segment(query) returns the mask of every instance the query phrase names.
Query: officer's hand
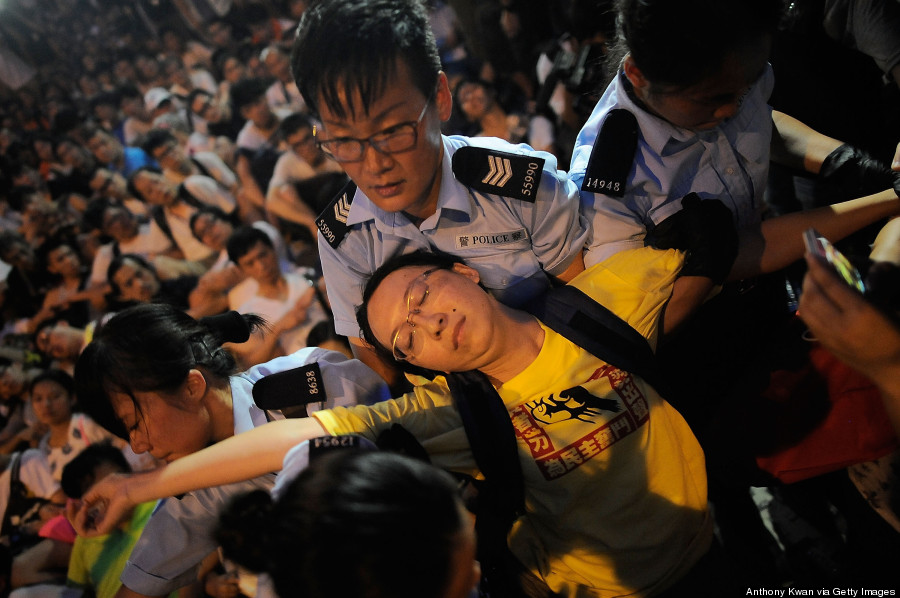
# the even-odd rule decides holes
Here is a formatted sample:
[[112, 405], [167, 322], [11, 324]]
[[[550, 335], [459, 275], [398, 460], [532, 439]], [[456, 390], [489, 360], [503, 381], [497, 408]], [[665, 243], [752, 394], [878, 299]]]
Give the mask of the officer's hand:
[[675, 248], [686, 252], [685, 263], [680, 274], [684, 276], [703, 276], [711, 279], [718, 285], [724, 281], [731, 269], [738, 250], [738, 235], [734, 225], [732, 212], [719, 200], [713, 199], [701, 200], [695, 192], [682, 199], [682, 210], [664, 221], [649, 235], [652, 246], [661, 249]]
[[818, 175], [818, 184], [837, 191], [839, 200], [843, 200], [873, 194], [892, 188], [900, 197], [900, 148], [899, 144], [891, 167], [861, 149], [848, 144], [843, 144], [831, 152], [824, 161]]
[[687, 251], [691, 242], [691, 236], [702, 227], [701, 205], [702, 201], [696, 193], [691, 193], [682, 199], [682, 209], [649, 230], [645, 244], [658, 249], [676, 249]]

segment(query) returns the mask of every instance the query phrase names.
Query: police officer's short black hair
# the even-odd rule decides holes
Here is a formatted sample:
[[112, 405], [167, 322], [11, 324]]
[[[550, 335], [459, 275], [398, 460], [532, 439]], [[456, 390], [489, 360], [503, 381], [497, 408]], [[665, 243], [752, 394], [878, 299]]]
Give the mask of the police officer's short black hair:
[[783, 9], [781, 0], [617, 0], [618, 49], [613, 54], [621, 58], [628, 52], [651, 85], [685, 88], [697, 83], [717, 72], [725, 56], [749, 43], [775, 33]]
[[[320, 100], [335, 114], [341, 117], [354, 114], [360, 108], [364, 113], [383, 92], [389, 78], [395, 74], [397, 59], [402, 59], [408, 67], [414, 84], [425, 97], [430, 97], [435, 89], [441, 64], [426, 9], [420, 0], [330, 0], [316, 3], [306, 10], [299, 25], [291, 57], [292, 72], [301, 94], [313, 113], [318, 114]], [[359, 92], [363, 106], [355, 106], [355, 92]], [[345, 105], [341, 92], [347, 92]]]

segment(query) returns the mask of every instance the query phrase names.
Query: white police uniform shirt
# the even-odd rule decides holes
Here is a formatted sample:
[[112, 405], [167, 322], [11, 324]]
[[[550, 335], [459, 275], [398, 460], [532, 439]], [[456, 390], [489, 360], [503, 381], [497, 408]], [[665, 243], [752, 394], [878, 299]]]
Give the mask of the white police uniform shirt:
[[[347, 234], [334, 249], [329, 242], [327, 231], [320, 230], [318, 246], [337, 333], [354, 338], [360, 336], [354, 310], [362, 301], [362, 290], [370, 275], [389, 258], [422, 249], [437, 250], [457, 256], [479, 272], [483, 283], [499, 300], [511, 305], [521, 304], [548, 285], [545, 272], [555, 275], [561, 274], [581, 251], [587, 237], [586, 224], [579, 216], [577, 189], [563, 171], [558, 171], [556, 158], [551, 154], [534, 150], [525, 144], [513, 145], [496, 138], [472, 138], [445, 135], [441, 183], [436, 213], [417, 226], [402, 212], [387, 212], [379, 208], [361, 191], [357, 189], [346, 218]], [[522, 200], [474, 190], [457, 180], [452, 169], [452, 157], [466, 145], [545, 159], [540, 184], [533, 200]]]
[[[621, 72], [610, 84], [577, 137], [570, 168], [570, 178], [581, 190], [582, 212], [593, 228], [585, 249], [585, 266], [589, 267], [620, 251], [643, 246], [647, 227], [660, 222], [681, 209], [680, 199], [693, 191], [703, 199], [718, 198], [734, 213], [736, 227], [742, 230], [760, 223], [764, 189], [768, 174], [772, 128], [771, 108], [766, 104], [775, 82], [770, 65], [743, 97], [737, 114], [713, 129], [699, 132], [677, 127], [643, 109], [626, 92], [627, 80]], [[639, 129], [637, 151], [625, 184], [623, 197], [615, 197], [582, 189], [595, 139], [608, 114], [619, 107], [634, 114]]]
[[[257, 489], [271, 490], [277, 477], [273, 473], [242, 482], [191, 492], [179, 498], [168, 498], [159, 502], [133, 550], [120, 579], [126, 587], [141, 594], [163, 596], [196, 580], [198, 564], [218, 546], [212, 535], [219, 513], [235, 495]], [[350, 360], [336, 352], [313, 347], [257, 365], [242, 373], [230, 377], [233, 405], [234, 433], [239, 434], [264, 424], [271, 419], [285, 419], [278, 411], [265, 412], [255, 404], [252, 393], [255, 383], [266, 376], [316, 362], [321, 368], [329, 396], [325, 407], [344, 406], [356, 403], [367, 404], [387, 398], [387, 390], [379, 376], [356, 360]], [[340, 369], [330, 370], [336, 364]]]

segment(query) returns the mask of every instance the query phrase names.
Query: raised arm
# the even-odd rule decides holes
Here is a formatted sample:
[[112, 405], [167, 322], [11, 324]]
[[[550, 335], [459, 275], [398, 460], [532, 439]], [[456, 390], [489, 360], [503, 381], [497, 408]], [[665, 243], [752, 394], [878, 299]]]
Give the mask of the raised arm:
[[784, 113], [777, 111], [773, 111], [772, 116], [774, 128], [771, 146], [771, 154], [772, 160], [784, 165], [805, 170], [814, 174], [818, 173], [825, 159], [834, 150], [841, 145], [840, 141], [826, 136], [814, 130], [798, 120]]
[[869, 224], [900, 214], [900, 201], [895, 191], [887, 190], [876, 194], [820, 208], [787, 214], [763, 221], [759, 229], [751, 231], [741, 231], [738, 257], [728, 277], [732, 281], [778, 270], [801, 258], [804, 253], [802, 234], [807, 228], [813, 227], [830, 240], [837, 241]]
[[294, 446], [304, 441], [328, 434], [314, 417], [275, 421], [230, 438], [150, 472], [127, 475], [111, 475], [92, 487], [84, 496], [80, 504], [70, 503], [67, 507], [67, 516], [81, 536], [95, 536], [109, 532], [128, 515], [134, 506], [140, 503], [181, 494], [194, 490], [247, 480], [267, 473], [281, 470], [285, 454]]

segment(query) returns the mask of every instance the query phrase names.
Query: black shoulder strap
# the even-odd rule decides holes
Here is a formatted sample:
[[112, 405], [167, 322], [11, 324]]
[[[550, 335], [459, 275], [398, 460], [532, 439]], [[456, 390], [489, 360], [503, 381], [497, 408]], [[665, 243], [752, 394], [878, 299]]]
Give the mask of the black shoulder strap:
[[15, 452], [12, 457], [9, 465], [10, 471], [10, 485], [20, 483], [20, 476], [21, 460], [22, 454], [19, 452]]
[[534, 203], [539, 187], [545, 160], [536, 156], [519, 154], [472, 146], [467, 146], [457, 149], [452, 158], [452, 171], [457, 180], [467, 186], [480, 192], [508, 197]]
[[476, 371], [449, 373], [446, 378], [452, 395], [459, 411], [476, 462], [486, 479], [498, 483], [508, 491], [507, 501], [511, 512], [519, 512], [523, 506], [524, 484], [518, 458], [518, 452], [515, 433], [507, 408], [494, 387], [483, 373]]
[[208, 169], [205, 166], [202, 162], [193, 157], [189, 160], [200, 170], [202, 174], [208, 177], [215, 179]]
[[346, 235], [349, 229], [347, 222], [351, 205], [357, 188], [351, 180], [326, 207], [316, 220], [316, 225], [323, 236], [332, 248], [336, 249]]
[[627, 181], [637, 150], [639, 128], [634, 114], [627, 110], [619, 108], [610, 111], [603, 123], [595, 140], [582, 185], [582, 190], [620, 198], [624, 196]]
[[268, 375], [255, 382], [252, 391], [254, 401], [259, 408], [267, 411], [281, 411], [287, 418], [300, 418], [308, 416], [307, 405], [311, 403], [320, 402], [324, 405], [327, 400], [326, 391], [320, 368], [316, 361], [302, 366]]
[[657, 370], [656, 357], [647, 340], [625, 321], [577, 288], [567, 285], [553, 288], [525, 305], [525, 309], [537, 317], [546, 325], [577, 345], [589, 351], [596, 357], [622, 370], [639, 376], [660, 391], [661, 380]]
[[198, 199], [189, 191], [184, 183], [181, 183], [177, 189], [177, 193], [178, 197], [193, 207], [200, 207], [204, 204]]
[[475, 460], [485, 479], [478, 487], [475, 524], [477, 543], [477, 555], [482, 567], [482, 588], [488, 595], [500, 598], [518, 598], [524, 595], [519, 585], [518, 576], [512, 573], [507, 565], [509, 554], [507, 538], [511, 525], [524, 510], [524, 485], [515, 433], [508, 410], [497, 392], [483, 373], [475, 371], [448, 374], [446, 378], [459, 413]]
[[157, 205], [150, 208], [150, 214], [152, 218], [157, 224], [164, 234], [177, 246], [177, 243], [172, 232], [167, 220], [162, 206]]

